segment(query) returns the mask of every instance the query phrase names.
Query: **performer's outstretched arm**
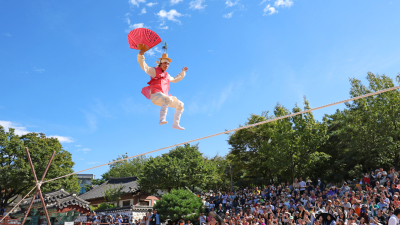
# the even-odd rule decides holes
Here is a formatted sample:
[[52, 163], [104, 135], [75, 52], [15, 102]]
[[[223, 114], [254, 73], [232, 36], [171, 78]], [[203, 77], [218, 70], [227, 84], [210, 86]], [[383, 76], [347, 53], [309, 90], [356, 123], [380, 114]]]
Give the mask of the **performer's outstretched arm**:
[[185, 77], [186, 73], [186, 71], [189, 69], [186, 67], [185, 66], [182, 70], [177, 76], [173, 77], [170, 76], [170, 82], [176, 83], [180, 81]]
[[140, 51], [138, 55], [137, 54], [137, 59], [140, 66], [142, 70], [146, 72], [146, 74], [147, 74], [152, 77], [154, 78], [156, 75], [155, 69], [153, 67], [149, 67], [146, 63], [145, 61], [144, 52]]

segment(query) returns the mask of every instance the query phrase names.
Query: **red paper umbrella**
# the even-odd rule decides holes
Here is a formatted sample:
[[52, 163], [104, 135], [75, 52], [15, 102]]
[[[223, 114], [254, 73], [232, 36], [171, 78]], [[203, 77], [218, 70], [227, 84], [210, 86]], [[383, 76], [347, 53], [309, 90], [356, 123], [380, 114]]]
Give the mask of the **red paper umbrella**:
[[128, 34], [128, 41], [131, 48], [134, 49], [142, 50], [146, 51], [150, 49], [158, 44], [162, 41], [160, 37], [153, 31], [150, 30], [146, 28], [137, 28], [133, 30]]

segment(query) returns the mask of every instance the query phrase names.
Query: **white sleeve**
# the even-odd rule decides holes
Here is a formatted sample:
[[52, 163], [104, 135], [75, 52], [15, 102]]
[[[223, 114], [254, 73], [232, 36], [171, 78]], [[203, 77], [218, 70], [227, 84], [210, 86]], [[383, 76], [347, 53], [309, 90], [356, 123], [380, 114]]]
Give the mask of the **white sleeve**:
[[397, 225], [396, 222], [397, 222], [395, 218], [393, 216], [391, 217], [390, 218], [388, 222], [388, 225]]
[[170, 76], [170, 82], [176, 83], [180, 81], [185, 77], [186, 73], [186, 72], [182, 70], [177, 76], [173, 77]]
[[146, 64], [144, 55], [142, 55], [138, 54], [137, 57], [138, 62], [142, 70], [146, 72], [146, 74], [147, 74], [153, 78], [156, 76], [156, 73], [154, 68], [152, 67], [150, 67]]

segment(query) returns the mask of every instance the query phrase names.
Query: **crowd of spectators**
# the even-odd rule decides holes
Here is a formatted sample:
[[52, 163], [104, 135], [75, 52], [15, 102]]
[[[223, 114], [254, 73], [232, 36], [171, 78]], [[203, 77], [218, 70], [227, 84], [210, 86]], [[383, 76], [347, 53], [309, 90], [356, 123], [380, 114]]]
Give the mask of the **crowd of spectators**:
[[246, 188], [238, 191], [213, 193], [206, 198], [204, 202], [206, 213], [201, 214], [199, 220], [200, 224], [213, 224], [219, 223], [213, 219], [215, 214], [219, 215], [226, 224], [233, 225], [325, 225], [387, 225], [399, 225], [400, 212], [399, 187], [399, 181], [398, 176], [400, 172], [396, 172], [392, 167], [388, 173], [381, 168], [369, 173], [359, 180], [345, 181], [338, 184], [329, 183], [325, 185], [320, 178], [314, 182], [309, 179], [296, 178], [293, 183], [280, 183], [269, 185], [261, 189], [257, 187], [253, 189]]
[[160, 225], [160, 219], [158, 213], [157, 215], [157, 210], [148, 210], [148, 211], [144, 217], [140, 219], [135, 219], [135, 220], [127, 214], [115, 214], [117, 215], [109, 214], [104, 214], [100, 215], [95, 213], [96, 212], [92, 212], [86, 215], [86, 222], [88, 222], [94, 224], [105, 224], [126, 225]]
[[114, 216], [110, 214], [106, 215], [96, 215], [95, 211], [86, 215], [87, 217], [87, 222], [90, 222], [94, 224], [104, 223], [115, 224], [124, 224], [122, 223], [129, 224], [130, 222], [130, 220], [127, 215], [121, 216], [123, 215], [117, 215], [116, 217], [112, 217]]

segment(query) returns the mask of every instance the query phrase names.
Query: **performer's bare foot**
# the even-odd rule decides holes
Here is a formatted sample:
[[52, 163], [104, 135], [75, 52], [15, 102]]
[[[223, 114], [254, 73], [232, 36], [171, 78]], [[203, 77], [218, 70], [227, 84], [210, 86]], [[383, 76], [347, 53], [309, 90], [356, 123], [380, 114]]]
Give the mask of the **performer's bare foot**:
[[159, 122], [159, 125], [163, 125], [169, 123], [165, 120], [163, 120]]

